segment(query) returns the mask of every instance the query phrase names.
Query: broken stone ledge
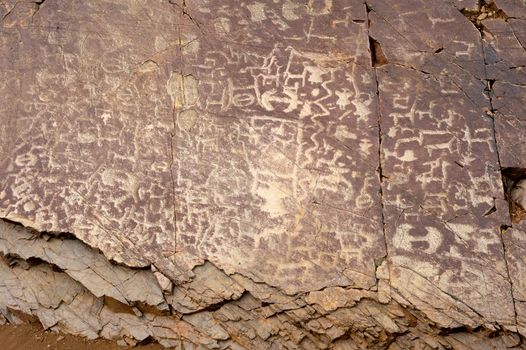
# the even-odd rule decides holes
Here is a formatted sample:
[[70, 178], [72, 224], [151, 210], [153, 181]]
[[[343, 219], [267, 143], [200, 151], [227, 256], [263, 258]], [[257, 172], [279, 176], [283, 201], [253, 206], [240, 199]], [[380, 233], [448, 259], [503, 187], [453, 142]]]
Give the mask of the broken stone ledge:
[[[423, 311], [414, 309], [394, 289], [389, 291], [391, 298], [382, 297], [382, 291], [332, 287], [306, 293], [288, 295], [276, 288], [237, 274], [228, 275], [209, 262], [194, 268], [195, 277], [187, 283], [175, 286], [156, 269], [138, 269], [115, 264], [107, 260], [101, 252], [86, 245], [71, 235], [42, 233], [5, 220], [0, 220], [0, 305], [1, 323], [23, 323], [24, 315], [35, 316], [46, 329], [77, 334], [92, 339], [100, 337], [124, 342], [131, 345], [154, 340], [167, 347], [183, 348], [191, 344], [213, 349], [266, 349], [277, 348], [300, 349], [361, 349], [365, 348], [390, 349], [480, 349], [484, 347], [498, 349], [515, 348], [522, 345], [522, 336], [496, 324], [483, 324], [474, 320], [468, 325], [453, 327], [443, 327], [430, 320]], [[452, 299], [448, 309], [455, 309], [455, 303]]]
[[8, 0], [0, 2], [0, 201], [1, 235], [0, 321], [16, 323], [33, 316], [48, 329], [116, 340], [130, 344], [152, 341], [181, 348], [287, 349], [486, 349], [525, 348], [526, 322], [526, 222], [517, 215], [510, 217], [506, 200], [515, 197], [516, 178], [503, 189], [503, 169], [526, 169], [526, 142], [524, 108], [526, 104], [526, 5], [523, 0], [399, 0], [317, 0], [299, 1], [155, 0], [133, 1]]

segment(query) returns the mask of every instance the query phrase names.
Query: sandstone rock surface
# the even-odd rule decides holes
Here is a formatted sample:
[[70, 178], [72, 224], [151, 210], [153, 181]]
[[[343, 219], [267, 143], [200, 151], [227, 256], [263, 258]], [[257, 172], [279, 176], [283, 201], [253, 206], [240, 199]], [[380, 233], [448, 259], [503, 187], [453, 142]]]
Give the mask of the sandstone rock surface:
[[469, 1], [307, 0], [128, 0], [124, 1], [8, 0], [0, 5], [0, 323], [17, 323], [32, 315], [49, 329], [134, 343], [154, 340], [175, 348], [258, 349], [490, 349], [525, 348], [526, 330], [526, 221], [510, 220], [508, 187], [526, 177], [526, 4], [521, 0]]

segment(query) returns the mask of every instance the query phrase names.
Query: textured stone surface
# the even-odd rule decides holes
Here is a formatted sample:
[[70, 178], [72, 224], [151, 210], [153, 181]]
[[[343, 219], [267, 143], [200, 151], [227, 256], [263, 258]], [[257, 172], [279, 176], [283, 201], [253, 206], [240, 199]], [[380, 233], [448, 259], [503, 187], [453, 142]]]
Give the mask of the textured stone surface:
[[[0, 312], [3, 322], [19, 323], [33, 315], [48, 329], [69, 332], [91, 338], [101, 337], [123, 341], [130, 345], [153, 338], [163, 345], [184, 349], [193, 346], [216, 349], [237, 348], [261, 349], [273, 348], [316, 349], [322, 348], [349, 349], [377, 348], [404, 349], [415, 347], [424, 349], [433, 348], [478, 349], [485, 347], [500, 349], [519, 347], [522, 339], [519, 335], [504, 330], [485, 327], [465, 328], [437, 328], [429, 319], [424, 308], [420, 311], [396, 301], [382, 302], [377, 292], [346, 287], [332, 287], [321, 290], [291, 295], [262, 283], [258, 283], [238, 274], [228, 275], [208, 262], [194, 269], [195, 278], [193, 282], [176, 286], [163, 295], [174, 307], [169, 313], [163, 305], [151, 305], [133, 300], [120, 301], [110, 296], [123, 286], [116, 273], [107, 277], [107, 283], [94, 290], [87, 279], [79, 279], [68, 270], [62, 270], [52, 263], [53, 255], [46, 255], [38, 259], [30, 253], [40, 254], [37, 248], [48, 245], [55, 240], [32, 235], [30, 230], [2, 221], [0, 227], [3, 257], [0, 261]], [[85, 248], [78, 256], [84, 261], [90, 256], [97, 255], [95, 251]], [[135, 275], [138, 270], [114, 265], [123, 274]], [[136, 289], [148, 295], [146, 288], [158, 289], [155, 284], [147, 286], [136, 284]], [[6, 245], [13, 232], [22, 238]], [[81, 243], [71, 238], [64, 240], [64, 245]], [[155, 272], [139, 270], [151, 280]], [[192, 300], [191, 309], [181, 308], [188, 300]], [[459, 304], [454, 300], [449, 298], [447, 308]], [[17, 255], [17, 249], [25, 251], [25, 259]], [[224, 298], [216, 304], [209, 304], [215, 298]]]
[[[187, 11], [193, 20], [188, 39], [200, 38], [182, 49], [183, 71], [184, 91], [196, 99], [181, 97], [174, 110], [176, 122], [175, 157], [178, 249], [204, 256], [230, 271], [238, 271], [293, 292], [333, 285], [350, 285], [368, 289], [375, 284], [374, 259], [385, 255], [381, 224], [381, 203], [379, 198], [377, 117], [375, 113], [375, 82], [369, 66], [368, 43], [365, 6], [357, 2], [333, 2], [305, 4], [246, 2], [196, 1], [187, 3]], [[196, 115], [188, 128], [189, 115]]]
[[501, 18], [487, 19], [484, 23], [484, 30], [485, 34], [483, 38], [485, 61], [487, 65], [487, 79], [491, 79], [492, 87], [491, 91], [492, 101], [492, 107], [495, 113], [495, 119], [500, 158], [503, 167], [517, 167], [526, 168], [526, 118], [524, 114], [524, 105], [526, 101], [526, 5], [523, 1], [509, 0], [495, 2], [501, 11]]
[[[491, 99], [494, 112], [501, 167], [526, 168], [526, 119], [524, 113], [524, 104], [526, 100], [526, 4], [520, 1], [512, 0], [505, 1], [499, 0], [495, 3], [501, 11], [501, 18], [489, 20], [485, 24], [488, 34], [483, 36], [485, 58], [488, 65], [487, 76], [492, 81]], [[524, 257], [524, 239], [526, 232], [526, 227], [523, 221], [519, 223], [515, 223], [503, 233], [505, 249], [513, 288], [512, 292], [515, 299], [517, 325], [520, 332], [525, 333], [526, 323], [526, 302], [523, 278], [526, 272]], [[516, 202], [520, 204], [524, 201], [519, 195]]]
[[504, 168], [526, 168], [525, 84], [526, 6], [522, 0], [472, 1], [303, 0], [297, 1], [136, 0], [112, 1], [21, 0], [0, 3], [0, 219], [0, 322], [18, 323], [28, 316], [37, 317], [46, 328], [134, 343], [152, 338], [164, 345], [184, 348], [193, 344], [208, 348], [467, 349], [523, 347], [526, 325], [524, 223], [511, 223], [500, 171]]
[[[439, 324], [456, 327], [475, 321], [497, 320], [500, 324], [513, 327], [515, 322], [513, 303], [500, 234], [500, 226], [507, 214], [507, 207], [504, 201], [492, 119], [483, 113], [490, 108], [489, 100], [484, 93], [484, 61], [479, 31], [454, 8], [441, 9], [441, 4], [428, 5], [429, 13], [407, 13], [407, 9], [418, 8], [424, 4], [419, 1], [408, 1], [394, 5], [389, 2], [371, 1], [371, 36], [389, 44], [382, 47], [387, 60], [393, 63], [377, 68], [378, 73], [382, 144], [383, 194], [387, 244], [389, 255], [391, 284], [407, 301], [421, 309], [428, 309], [430, 317]], [[431, 26], [434, 34], [430, 41], [415, 40], [409, 38], [422, 38]], [[407, 20], [414, 24], [408, 28], [398, 19], [399, 13], [406, 13]], [[435, 17], [440, 8], [446, 18], [443, 22]], [[455, 305], [451, 310], [442, 311], [445, 305]], [[426, 294], [433, 294], [436, 298], [426, 298]], [[405, 54], [397, 54], [402, 47]], [[498, 210], [489, 213], [494, 206]]]
[[44, 239], [38, 239], [28, 231], [16, 226], [3, 224], [0, 234], [0, 252], [6, 255], [13, 255], [24, 259], [37, 258], [48, 262], [65, 271], [68, 275], [82, 284], [93, 294], [98, 297], [106, 295], [126, 304], [130, 302], [143, 302], [147, 304], [164, 308], [161, 304], [165, 302], [162, 292], [152, 273], [140, 270], [134, 271], [121, 266], [112, 265], [101, 253], [95, 251], [77, 240], [45, 237]]

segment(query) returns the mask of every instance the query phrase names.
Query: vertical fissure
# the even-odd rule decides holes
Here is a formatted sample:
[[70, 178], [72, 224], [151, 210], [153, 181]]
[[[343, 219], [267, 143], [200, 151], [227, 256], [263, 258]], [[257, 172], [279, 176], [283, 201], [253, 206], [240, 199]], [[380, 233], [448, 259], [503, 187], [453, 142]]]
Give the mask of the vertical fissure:
[[[503, 169], [500, 156], [499, 147], [497, 139], [497, 129], [495, 115], [496, 110], [493, 101], [493, 86], [496, 80], [492, 79], [489, 79], [487, 68], [488, 63], [486, 59], [486, 54], [484, 44], [483, 32], [480, 30], [481, 55], [482, 55], [484, 66], [485, 87], [484, 92], [488, 97], [489, 109], [488, 113], [492, 121], [492, 128], [495, 148], [499, 170], [499, 173], [501, 177], [502, 188], [505, 189], [505, 182], [502, 173]], [[503, 252], [503, 257], [506, 269], [507, 277], [510, 287], [510, 291], [514, 313], [514, 320], [516, 326], [517, 324], [517, 312], [514, 294], [514, 285], [511, 277], [508, 263], [506, 246], [503, 235], [508, 228], [506, 225], [501, 225], [499, 229], [499, 235]], [[483, 6], [484, 2], [482, 1], [480, 5]]]
[[[173, 140], [177, 141], [177, 115], [179, 111], [177, 97], [174, 96], [172, 110], [172, 130], [170, 133], [170, 150], [171, 154], [170, 173], [170, 177], [172, 184], [173, 226], [174, 226], [173, 239], [173, 260], [177, 252], [177, 224], [176, 191], [175, 168], [175, 161], [176, 145]], [[182, 54], [182, 44], [181, 23], [176, 21], [175, 25], [177, 36], [178, 54], [182, 65], [184, 68], [184, 62]], [[169, 0], [168, 3], [177, 7], [176, 13], [180, 13], [182, 18], [184, 17], [186, 5], [184, 0], [182, 6], [178, 5], [174, 0]], [[180, 75], [180, 86], [175, 87], [181, 89], [181, 96], [184, 96], [184, 78], [183, 71], [176, 73]]]
[[170, 172], [170, 176], [172, 184], [172, 192], [173, 218], [174, 234], [173, 238], [174, 246], [174, 254], [177, 253], [177, 235], [176, 202], [175, 175], [174, 177], [175, 157], [174, 155], [175, 153], [174, 141], [176, 129], [175, 107], [174, 109], [173, 114], [173, 127], [174, 127], [173, 131], [170, 135], [170, 145], [171, 157]]
[[389, 276], [389, 285], [391, 285], [390, 270], [388, 247], [385, 225], [385, 212], [383, 192], [383, 180], [384, 178], [382, 164], [382, 134], [381, 119], [380, 96], [379, 82], [378, 80], [377, 67], [378, 67], [387, 63], [385, 56], [378, 41], [371, 37], [370, 33], [371, 21], [369, 14], [373, 10], [366, 1], [364, 4], [367, 15], [367, 33], [369, 40], [369, 48], [371, 56], [371, 68], [376, 86], [376, 94], [377, 108], [376, 112], [378, 133], [378, 166], [377, 171], [380, 185], [379, 189], [381, 212], [381, 217], [382, 231], [384, 242], [385, 255]]

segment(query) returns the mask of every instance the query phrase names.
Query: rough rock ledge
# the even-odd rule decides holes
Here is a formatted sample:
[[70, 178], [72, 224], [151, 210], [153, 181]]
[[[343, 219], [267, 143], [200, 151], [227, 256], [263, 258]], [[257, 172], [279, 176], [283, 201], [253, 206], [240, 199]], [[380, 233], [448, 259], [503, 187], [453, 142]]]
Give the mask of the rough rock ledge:
[[4, 0], [0, 6], [0, 323], [19, 323], [34, 316], [48, 329], [136, 344], [153, 340], [167, 347], [223, 349], [526, 349], [526, 225], [515, 189], [526, 176], [526, 3], [522, 0], [297, 0], [128, 0], [122, 1]]

